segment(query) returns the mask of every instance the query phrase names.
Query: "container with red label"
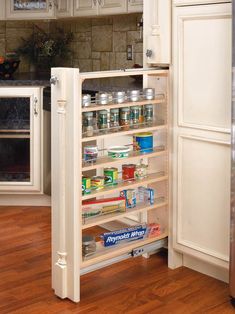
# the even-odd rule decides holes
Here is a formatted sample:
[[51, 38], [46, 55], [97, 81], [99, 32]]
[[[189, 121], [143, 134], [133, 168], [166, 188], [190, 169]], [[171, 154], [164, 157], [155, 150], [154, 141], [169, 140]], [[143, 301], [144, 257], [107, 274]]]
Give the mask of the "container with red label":
[[125, 181], [131, 181], [135, 179], [135, 175], [136, 165], [134, 164], [125, 164], [123, 165], [122, 166], [122, 179]]

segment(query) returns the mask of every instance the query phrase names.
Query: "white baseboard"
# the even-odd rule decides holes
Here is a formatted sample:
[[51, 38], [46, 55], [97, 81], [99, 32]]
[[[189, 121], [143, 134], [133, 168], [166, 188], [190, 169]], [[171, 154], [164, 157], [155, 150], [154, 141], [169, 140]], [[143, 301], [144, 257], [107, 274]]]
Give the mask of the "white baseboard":
[[51, 196], [50, 196], [43, 194], [41, 195], [0, 195], [0, 206], [51, 206]]
[[199, 272], [217, 279], [223, 281], [227, 283], [229, 282], [229, 270], [225, 268], [219, 267], [215, 265], [204, 262], [191, 256], [183, 254], [183, 266], [187, 267]]

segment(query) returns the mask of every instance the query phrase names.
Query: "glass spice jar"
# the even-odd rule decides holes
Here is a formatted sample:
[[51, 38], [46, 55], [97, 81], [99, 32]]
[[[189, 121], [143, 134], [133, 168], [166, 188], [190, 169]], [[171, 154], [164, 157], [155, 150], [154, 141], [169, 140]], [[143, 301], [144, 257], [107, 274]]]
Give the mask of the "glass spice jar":
[[98, 113], [98, 128], [101, 130], [107, 129], [108, 127], [108, 115], [107, 110], [100, 110]]
[[144, 111], [144, 117], [145, 121], [147, 124], [151, 124], [153, 121], [153, 105], [151, 104], [147, 104], [146, 106], [145, 104]]
[[91, 255], [95, 253], [96, 251], [96, 243], [94, 237], [89, 235], [83, 235], [82, 238], [82, 253], [83, 257], [86, 257]]
[[139, 122], [139, 113], [140, 111], [139, 106], [133, 106], [135, 107], [131, 107], [130, 116], [131, 114], [131, 123], [135, 129], [136, 127], [137, 129]]
[[110, 127], [112, 132], [117, 132], [119, 129], [119, 109], [114, 108], [116, 109], [111, 109], [110, 112]]
[[87, 137], [93, 136], [93, 130], [94, 132], [93, 123], [93, 112], [86, 112], [85, 114], [84, 112], [83, 119], [83, 131]]
[[120, 124], [123, 130], [129, 130], [130, 126], [130, 108], [128, 107], [123, 107], [125, 108], [121, 108], [120, 115]]

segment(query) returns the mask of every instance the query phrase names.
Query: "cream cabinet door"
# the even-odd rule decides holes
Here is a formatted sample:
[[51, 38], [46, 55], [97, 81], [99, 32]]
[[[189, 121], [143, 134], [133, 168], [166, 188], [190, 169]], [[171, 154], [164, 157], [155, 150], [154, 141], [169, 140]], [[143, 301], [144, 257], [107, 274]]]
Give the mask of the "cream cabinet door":
[[173, 146], [174, 156], [173, 179], [173, 220], [174, 248], [183, 253], [223, 267], [228, 267], [229, 253], [230, 196], [230, 159], [231, 151], [230, 144], [231, 122], [231, 34], [232, 28], [231, 3], [196, 6], [180, 7], [174, 9], [173, 62], [173, 70], [174, 74], [173, 83], [174, 88], [173, 99], [174, 110], [173, 115], [174, 142]]
[[0, 0], [0, 9], [1, 7], [0, 12], [0, 20], [4, 20], [5, 18], [6, 13], [5, 10], [5, 0]]
[[6, 1], [6, 18], [9, 19], [39, 19], [54, 18], [55, 16], [55, 6], [54, 1], [50, 0], [32, 1], [34, 0], [23, 1], [13, 0], [10, 0]]
[[231, 0], [173, 0], [173, 5], [179, 6], [186, 5], [193, 5], [208, 4], [223, 3], [227, 2], [231, 2]]
[[143, 10], [143, 0], [128, 0], [128, 12], [142, 12]]
[[127, 4], [126, 0], [97, 0], [99, 4], [98, 9], [98, 13], [102, 15], [111, 14], [127, 13]]
[[1, 108], [0, 117], [0, 194], [16, 194], [42, 193], [42, 133], [42, 105], [41, 88], [19, 87], [0, 87], [0, 104]]
[[56, 16], [59, 17], [69, 17], [73, 16], [73, 2], [70, 0], [57, 0], [56, 11]]
[[143, 61], [144, 67], [151, 67], [152, 65], [169, 64], [171, 63], [171, 0], [149, 0], [144, 2], [144, 6], [143, 15], [144, 19], [143, 30]]
[[98, 0], [74, 0], [74, 16], [88, 16], [97, 15], [98, 13]]

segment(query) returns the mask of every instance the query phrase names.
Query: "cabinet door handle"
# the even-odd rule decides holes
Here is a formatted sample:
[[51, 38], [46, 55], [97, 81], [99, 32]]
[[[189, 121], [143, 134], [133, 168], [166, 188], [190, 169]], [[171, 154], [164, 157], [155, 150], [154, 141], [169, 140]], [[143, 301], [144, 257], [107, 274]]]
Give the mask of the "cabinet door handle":
[[34, 111], [34, 115], [37, 116], [38, 114], [38, 100], [36, 96], [34, 99], [34, 109], [33, 107]]
[[94, 8], [96, 6], [97, 2], [96, 0], [93, 0]]
[[53, 5], [52, 1], [49, 1], [48, 7], [50, 11], [53, 7]]
[[153, 51], [151, 49], [147, 49], [146, 52], [146, 56], [149, 58], [151, 58], [152, 54], [153, 56]]

